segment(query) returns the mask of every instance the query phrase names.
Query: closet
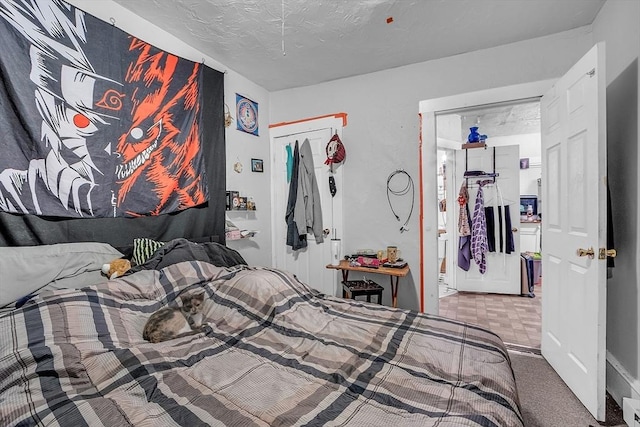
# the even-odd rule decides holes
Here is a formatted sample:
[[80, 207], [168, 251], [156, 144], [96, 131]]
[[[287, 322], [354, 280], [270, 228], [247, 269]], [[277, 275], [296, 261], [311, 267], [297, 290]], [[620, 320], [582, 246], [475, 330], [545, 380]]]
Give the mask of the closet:
[[[520, 195], [533, 196], [541, 205], [539, 180], [541, 172], [540, 135], [540, 110], [538, 100], [528, 100], [452, 110], [436, 115], [438, 158], [438, 205], [445, 198], [446, 212], [438, 211], [439, 245], [438, 265], [440, 273], [441, 295], [444, 288], [462, 291], [489, 292], [520, 295], [521, 291], [521, 268], [520, 251], [539, 251], [542, 244], [539, 222], [526, 220], [520, 217]], [[457, 252], [459, 244], [457, 199], [461, 184], [466, 181], [469, 185], [469, 207], [472, 215], [477, 193], [477, 179], [495, 180], [505, 204], [509, 206], [515, 246], [513, 253], [506, 255], [498, 251], [487, 254], [487, 270], [481, 275], [473, 261], [468, 272], [457, 266]], [[485, 204], [497, 206], [499, 197], [492, 182], [484, 187]], [[467, 144], [467, 137], [474, 126], [479, 128], [478, 133], [487, 135], [484, 147], [482, 143]], [[480, 170], [496, 176], [474, 177], [464, 176], [465, 171]], [[499, 236], [496, 232], [496, 243]]]

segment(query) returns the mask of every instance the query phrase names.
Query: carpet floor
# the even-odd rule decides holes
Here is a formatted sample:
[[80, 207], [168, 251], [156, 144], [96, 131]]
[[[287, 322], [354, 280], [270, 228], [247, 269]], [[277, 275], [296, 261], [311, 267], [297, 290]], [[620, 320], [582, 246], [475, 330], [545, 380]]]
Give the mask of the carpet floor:
[[542, 356], [532, 353], [519, 352], [510, 350], [509, 354], [511, 359], [517, 386], [525, 427], [552, 427], [627, 426], [623, 419], [621, 409], [611, 397], [607, 395], [606, 419], [604, 423], [596, 421]]

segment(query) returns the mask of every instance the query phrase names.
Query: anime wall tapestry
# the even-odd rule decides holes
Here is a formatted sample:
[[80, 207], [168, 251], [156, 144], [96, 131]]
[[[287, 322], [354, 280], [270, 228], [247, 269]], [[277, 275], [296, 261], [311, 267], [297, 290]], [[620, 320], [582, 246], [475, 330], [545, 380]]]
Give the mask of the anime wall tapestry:
[[162, 214], [182, 210], [208, 201], [207, 181], [200, 139], [202, 66], [160, 50], [59, 0], [1, 0], [0, 5], [0, 39], [3, 45], [0, 64], [0, 211], [62, 217], [130, 217]]

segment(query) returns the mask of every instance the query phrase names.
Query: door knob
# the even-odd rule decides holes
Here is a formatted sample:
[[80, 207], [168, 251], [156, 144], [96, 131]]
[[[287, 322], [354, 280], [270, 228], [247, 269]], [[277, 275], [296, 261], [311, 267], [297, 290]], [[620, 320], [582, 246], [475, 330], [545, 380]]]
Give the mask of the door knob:
[[606, 257], [616, 258], [615, 257], [617, 256], [617, 251], [614, 249], [599, 248], [599, 259], [606, 259]]
[[515, 233], [516, 232], [518, 232], [518, 228], [514, 227], [513, 227], [511, 231]]
[[593, 259], [595, 254], [593, 247], [591, 247], [588, 249], [579, 248], [577, 251], [577, 255], [580, 257], [588, 256], [590, 259]]

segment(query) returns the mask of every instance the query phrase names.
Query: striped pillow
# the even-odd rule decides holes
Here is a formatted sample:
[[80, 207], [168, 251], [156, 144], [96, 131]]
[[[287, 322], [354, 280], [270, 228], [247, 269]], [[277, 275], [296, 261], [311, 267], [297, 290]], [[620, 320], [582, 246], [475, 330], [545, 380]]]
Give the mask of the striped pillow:
[[133, 265], [139, 265], [145, 263], [155, 252], [157, 250], [165, 244], [164, 242], [157, 241], [147, 238], [135, 238], [133, 242], [133, 252], [131, 262], [132, 260]]

